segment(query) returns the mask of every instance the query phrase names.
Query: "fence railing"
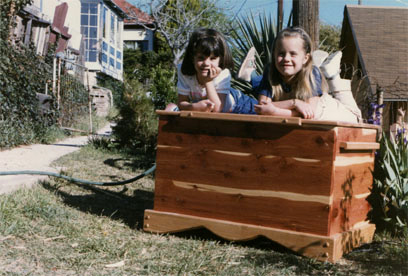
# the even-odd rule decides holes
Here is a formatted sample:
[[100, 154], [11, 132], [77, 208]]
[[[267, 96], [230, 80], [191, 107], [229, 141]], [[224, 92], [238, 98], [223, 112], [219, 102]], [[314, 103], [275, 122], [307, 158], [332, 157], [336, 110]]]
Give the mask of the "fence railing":
[[[53, 69], [52, 92], [56, 100], [56, 105], [59, 112], [58, 119], [59, 125], [64, 128], [75, 130], [72, 126], [87, 125], [81, 128], [87, 128], [89, 133], [92, 133], [93, 126], [92, 117], [92, 104], [90, 95], [89, 72], [88, 68], [78, 63], [59, 57], [55, 57], [53, 63]], [[78, 121], [78, 118], [82, 118], [89, 117], [87, 121]], [[77, 129], [76, 130], [81, 131], [81, 129]]]

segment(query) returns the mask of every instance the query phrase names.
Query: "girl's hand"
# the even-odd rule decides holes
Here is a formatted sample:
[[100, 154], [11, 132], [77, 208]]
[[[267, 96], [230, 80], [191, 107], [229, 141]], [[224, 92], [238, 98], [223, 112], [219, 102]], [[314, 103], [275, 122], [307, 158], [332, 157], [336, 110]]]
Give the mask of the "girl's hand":
[[219, 67], [217, 67], [211, 66], [206, 77], [204, 77], [204, 82], [210, 82], [214, 80], [220, 73], [223, 70]]
[[197, 111], [208, 112], [212, 112], [214, 109], [215, 104], [211, 101], [207, 99], [203, 100], [202, 100], [193, 104], [193, 109], [191, 110]]
[[311, 104], [305, 102], [301, 100], [296, 99], [294, 103], [294, 109], [299, 112], [302, 116], [303, 118], [308, 119], [313, 119], [314, 117], [314, 110]]
[[255, 112], [260, 115], [275, 115], [277, 109], [272, 102], [261, 101], [261, 104], [254, 105]]

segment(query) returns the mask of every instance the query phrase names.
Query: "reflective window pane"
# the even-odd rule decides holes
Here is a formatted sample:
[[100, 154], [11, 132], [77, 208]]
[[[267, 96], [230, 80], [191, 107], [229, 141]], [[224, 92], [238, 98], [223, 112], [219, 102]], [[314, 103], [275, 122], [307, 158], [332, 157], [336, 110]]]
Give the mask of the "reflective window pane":
[[92, 38], [97, 38], [97, 28], [95, 27], [90, 27], [89, 30], [89, 37]]
[[90, 21], [89, 25], [93, 26], [97, 26], [97, 16], [95, 15], [91, 15], [90, 17]]
[[97, 58], [97, 51], [89, 51], [89, 57], [88, 61], [92, 62], [96, 62]]
[[81, 15], [81, 20], [80, 24], [83, 25], [88, 25], [88, 15]]
[[93, 14], [97, 14], [97, 9], [98, 11], [97, 7], [97, 4], [89, 4], [90, 13]]
[[81, 13], [88, 13], [89, 8], [89, 4], [85, 3], [82, 3], [81, 6]]
[[97, 40], [95, 39], [90, 39], [89, 42], [89, 47], [90, 51], [92, 49], [97, 49]]

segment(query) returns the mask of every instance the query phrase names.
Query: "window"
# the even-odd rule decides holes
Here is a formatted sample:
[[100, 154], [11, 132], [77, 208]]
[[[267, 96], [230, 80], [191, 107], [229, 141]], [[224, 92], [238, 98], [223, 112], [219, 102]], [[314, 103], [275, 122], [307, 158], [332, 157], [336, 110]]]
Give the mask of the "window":
[[102, 37], [105, 38], [106, 38], [107, 28], [106, 18], [107, 14], [107, 9], [108, 8], [105, 7], [101, 8], [101, 19], [102, 33]]
[[86, 61], [93, 62], [97, 62], [97, 50], [98, 26], [97, 17], [98, 7], [96, 3], [81, 3], [81, 15], [80, 19], [81, 27], [81, 33], [84, 37], [85, 41], [85, 45]]
[[125, 48], [130, 49], [139, 49], [143, 52], [148, 50], [148, 41], [146, 40], [142, 40], [144, 41], [124, 41], [125, 47]]
[[121, 40], [121, 30], [122, 22], [119, 20], [117, 20], [117, 24], [116, 33], [117, 31], [116, 36], [117, 34], [116, 41], [117, 45], [115, 46], [118, 48], [120, 48]]
[[110, 30], [110, 40], [113, 45], [115, 41], [115, 17], [113, 13], [111, 13]]

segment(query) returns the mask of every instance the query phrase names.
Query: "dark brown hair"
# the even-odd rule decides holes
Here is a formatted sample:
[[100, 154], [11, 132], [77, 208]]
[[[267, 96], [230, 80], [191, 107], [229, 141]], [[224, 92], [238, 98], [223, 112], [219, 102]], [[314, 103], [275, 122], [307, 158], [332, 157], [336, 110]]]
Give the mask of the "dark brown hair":
[[199, 53], [203, 54], [205, 56], [209, 56], [212, 54], [216, 57], [220, 57], [219, 65], [221, 69], [227, 68], [231, 70], [233, 69], [233, 61], [231, 53], [225, 39], [223, 35], [214, 29], [201, 28], [194, 31], [191, 36], [188, 44], [182, 64], [181, 68], [181, 72], [185, 75], [195, 75], [196, 71], [194, 67], [194, 56]]

